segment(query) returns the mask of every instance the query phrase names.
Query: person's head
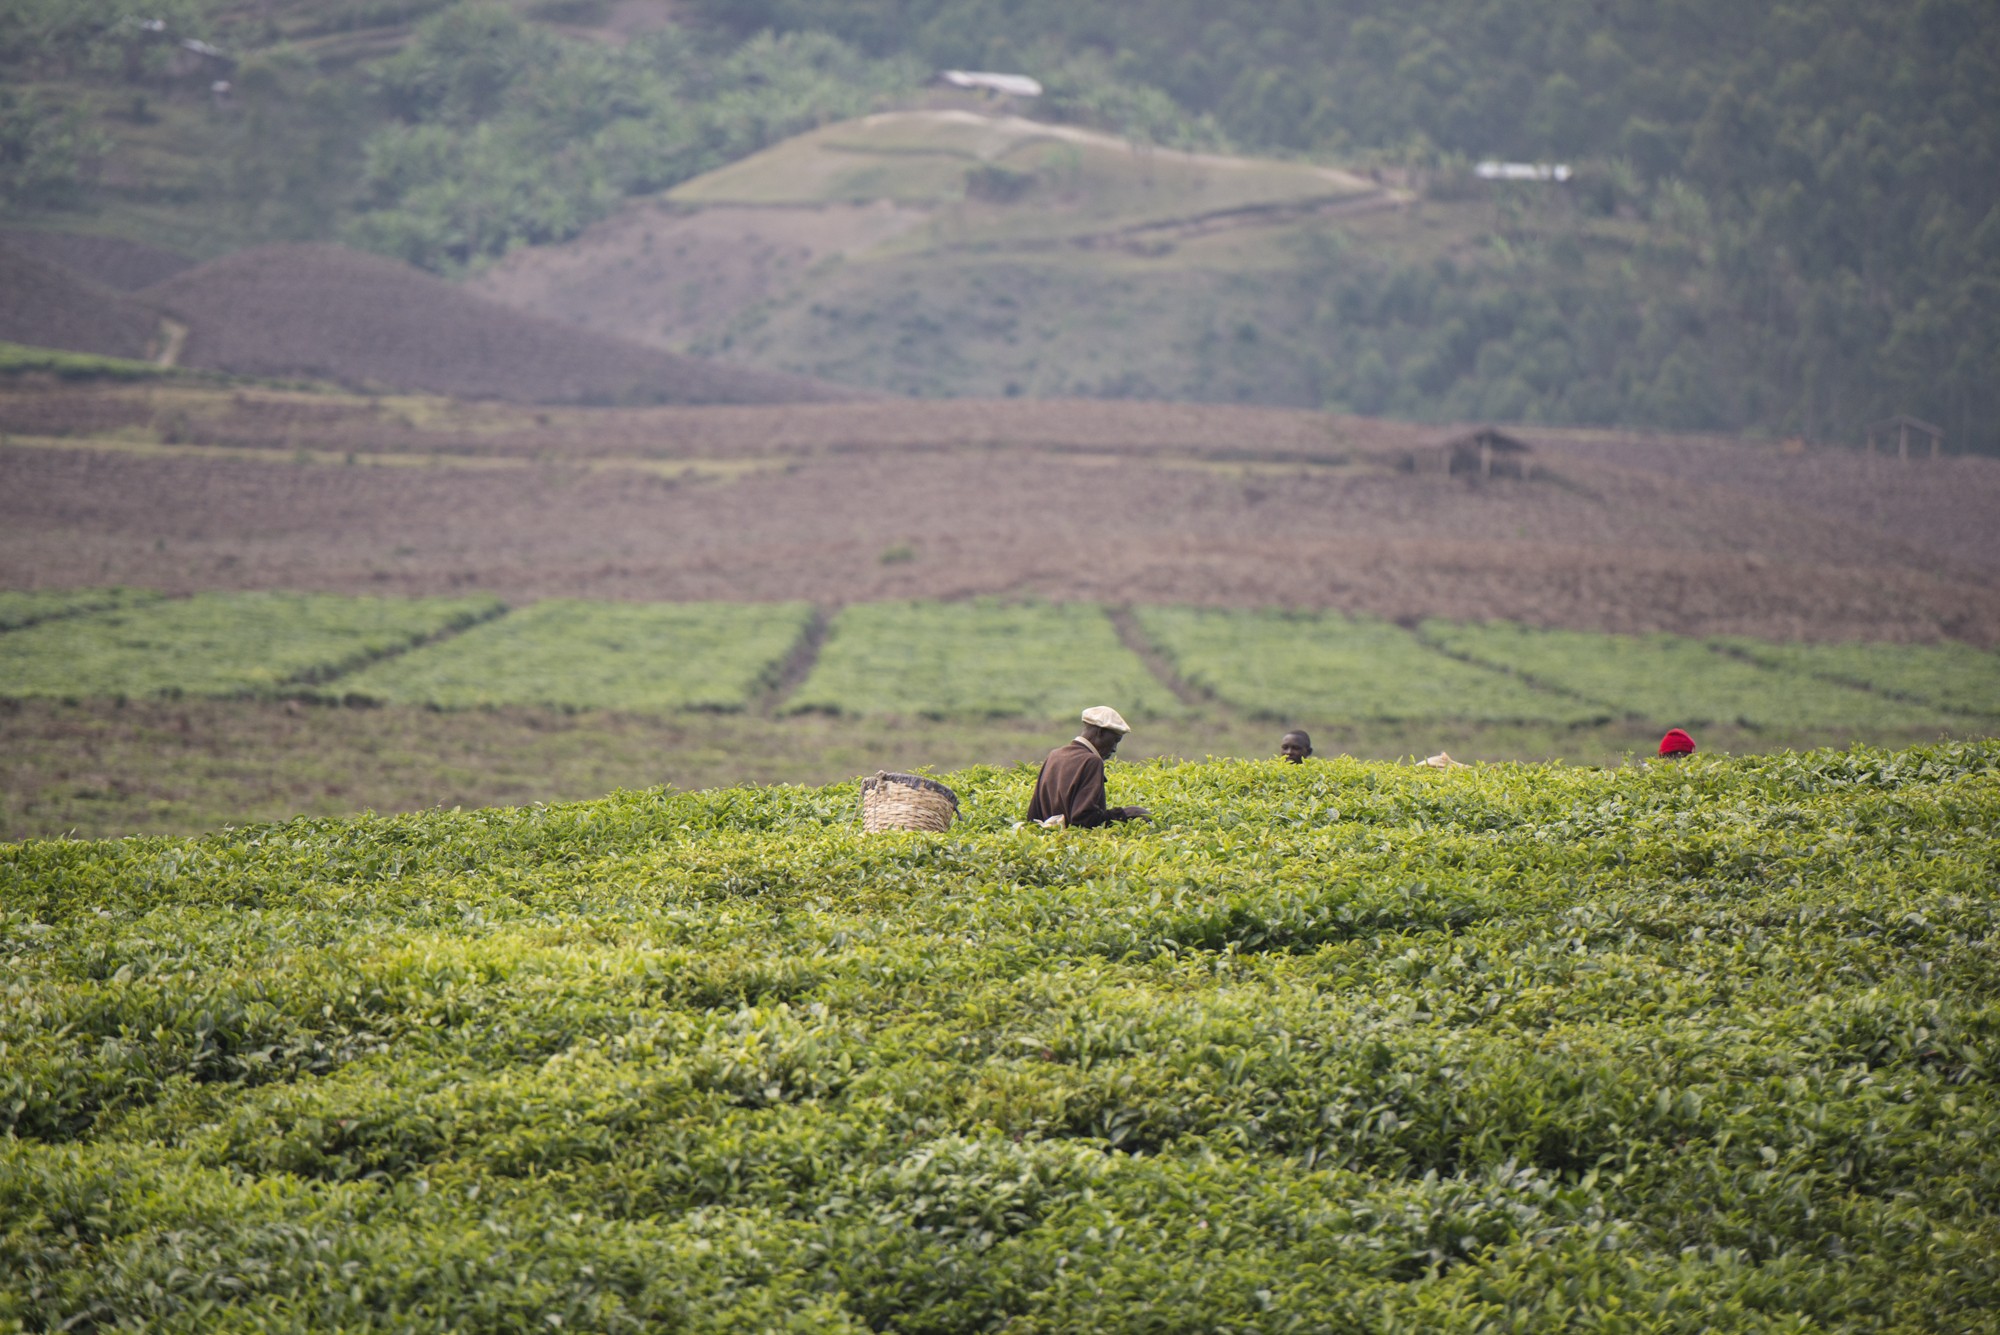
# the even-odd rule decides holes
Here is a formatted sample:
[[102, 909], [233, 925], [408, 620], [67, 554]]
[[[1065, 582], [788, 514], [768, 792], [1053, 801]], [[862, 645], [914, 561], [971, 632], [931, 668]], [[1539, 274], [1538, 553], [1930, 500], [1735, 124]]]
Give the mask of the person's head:
[[1084, 737], [1105, 760], [1110, 758], [1131, 728], [1116, 710], [1108, 706], [1097, 706], [1083, 711]]
[[1691, 755], [1696, 751], [1696, 745], [1690, 734], [1679, 728], [1669, 730], [1663, 737], [1659, 745], [1658, 754], [1661, 759], [1677, 759]]
[[1303, 730], [1293, 730], [1286, 733], [1281, 739], [1279, 751], [1282, 757], [1292, 763], [1298, 764], [1313, 754], [1310, 736]]

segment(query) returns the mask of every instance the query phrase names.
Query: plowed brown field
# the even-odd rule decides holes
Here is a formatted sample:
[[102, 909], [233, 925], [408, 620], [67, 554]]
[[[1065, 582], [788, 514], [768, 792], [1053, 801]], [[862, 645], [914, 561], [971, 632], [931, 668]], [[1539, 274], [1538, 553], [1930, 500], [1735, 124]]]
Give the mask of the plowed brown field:
[[318, 378], [350, 386], [426, 391], [523, 403], [765, 403], [866, 397], [862, 392], [791, 376], [685, 357], [502, 307], [406, 265], [324, 244], [270, 245], [226, 256], [143, 289], [142, 300], [185, 322], [191, 330], [180, 360], [188, 366], [248, 375]]
[[[446, 403], [163, 388], [16, 388], [0, 396], [0, 541], [0, 585], [22, 588], [122, 582], [169, 589], [275, 587], [412, 594], [478, 588], [518, 601], [556, 595], [638, 599], [810, 599], [825, 604], [888, 597], [1008, 597], [1333, 607], [1394, 617], [1499, 617], [1546, 625], [1790, 637], [2000, 641], [2000, 596], [1984, 576], [1997, 565], [1990, 535], [1927, 545], [1923, 525], [1867, 517], [1935, 510], [1935, 533], [1976, 534], [2000, 497], [2000, 462], [1962, 459], [1898, 468], [1833, 451], [1790, 457], [1758, 444], [1715, 445], [1696, 469], [1647, 458], [1642, 444], [1542, 439], [1532, 479], [1452, 477], [1399, 466], [1437, 432], [1406, 425], [1269, 410], [1112, 403], [873, 403], [744, 408], [541, 411]], [[1901, 483], [1923, 499], [1894, 500]]]

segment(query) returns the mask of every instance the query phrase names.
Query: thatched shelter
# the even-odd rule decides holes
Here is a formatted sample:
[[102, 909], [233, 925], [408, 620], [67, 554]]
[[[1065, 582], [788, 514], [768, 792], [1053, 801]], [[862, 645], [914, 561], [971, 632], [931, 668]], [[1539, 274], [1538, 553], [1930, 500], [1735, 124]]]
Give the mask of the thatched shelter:
[[1439, 469], [1446, 474], [1475, 473], [1483, 478], [1493, 476], [1497, 464], [1501, 470], [1524, 479], [1531, 475], [1532, 466], [1530, 445], [1488, 424], [1443, 440], [1431, 448]]
[[1913, 432], [1929, 437], [1930, 457], [1936, 460], [1940, 455], [1945, 432], [1940, 428], [1905, 414], [1899, 414], [1890, 418], [1870, 424], [1867, 430], [1867, 449], [1872, 456], [1876, 451], [1878, 433], [1886, 436], [1893, 435], [1897, 442], [1899, 459], [1908, 462], [1911, 436]]

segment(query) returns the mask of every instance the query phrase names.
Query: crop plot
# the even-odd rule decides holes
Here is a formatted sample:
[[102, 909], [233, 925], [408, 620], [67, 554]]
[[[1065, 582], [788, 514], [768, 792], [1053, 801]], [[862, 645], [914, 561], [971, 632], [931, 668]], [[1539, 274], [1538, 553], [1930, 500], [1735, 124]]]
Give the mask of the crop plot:
[[1073, 721], [1078, 711], [1096, 704], [1113, 704], [1137, 727], [1148, 716], [1177, 716], [1185, 711], [1172, 694], [1120, 640], [1101, 608], [1085, 604], [916, 603], [859, 604], [846, 608], [835, 621], [817, 665], [788, 705], [791, 711], [821, 710], [838, 714], [947, 718], [1034, 716]]
[[1460, 624], [1426, 622], [1421, 633], [1432, 642], [1471, 661], [1519, 673], [1523, 678], [1664, 726], [1724, 722], [1752, 727], [1911, 728], [1950, 723], [1946, 710], [1889, 697], [1780, 666], [1750, 662], [1718, 651], [1703, 640], [1665, 635], [1628, 636], [1530, 628], [1506, 623]]
[[812, 612], [807, 604], [654, 604], [548, 600], [462, 635], [338, 681], [328, 693], [392, 703], [455, 709], [510, 704], [659, 713], [688, 709], [740, 710], [773, 676], [808, 626]]
[[20, 591], [0, 590], [0, 631], [14, 630], [43, 621], [158, 601], [160, 595], [149, 591], [114, 587], [93, 589]]
[[1844, 683], [1970, 715], [2000, 717], [2000, 656], [1957, 643], [1928, 645], [1772, 643], [1744, 638], [1730, 638], [1717, 643], [1757, 662], [1830, 681]]
[[65, 698], [260, 695], [292, 685], [320, 680], [443, 633], [498, 614], [501, 605], [491, 597], [396, 599], [289, 593], [211, 593], [41, 622], [0, 636], [0, 696]]
[[188, 839], [0, 844], [0, 1199], [7, 1207], [0, 1329], [383, 1329], [397, 1312], [457, 1331], [675, 1331], [1582, 1331], [1983, 1331], [2000, 1293], [2000, 1090], [1993, 993], [1993, 831], [2000, 826], [2000, 741], [1599, 768], [1513, 765], [1456, 772], [1339, 760], [1129, 766], [1119, 794], [1157, 814], [1147, 829], [1015, 831], [1032, 765], [949, 773], [966, 816], [947, 836], [861, 835], [855, 785], [628, 792], [586, 803], [295, 822]]
[[1511, 674], [1456, 660], [1420, 642], [1413, 634], [1384, 620], [1340, 615], [1181, 608], [1135, 609], [1139, 625], [1189, 682], [1254, 716], [1289, 722], [1444, 719], [1490, 722], [1579, 723], [1606, 717], [1612, 710], [1556, 691], [1537, 689]]

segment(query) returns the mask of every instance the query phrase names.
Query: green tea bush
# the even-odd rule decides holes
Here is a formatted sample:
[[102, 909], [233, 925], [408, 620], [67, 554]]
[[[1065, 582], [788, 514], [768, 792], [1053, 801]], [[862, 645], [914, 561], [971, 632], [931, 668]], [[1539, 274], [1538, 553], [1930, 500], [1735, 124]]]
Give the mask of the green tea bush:
[[1578, 723], [1607, 718], [1605, 706], [1529, 685], [1516, 676], [1449, 658], [1394, 624], [1368, 617], [1222, 609], [1146, 608], [1134, 612], [1140, 625], [1187, 681], [1254, 715], [1281, 721], [1446, 719]]
[[856, 785], [620, 793], [596, 803], [263, 825], [198, 838], [0, 845], [0, 1329], [904, 1330], [1990, 1330], [2000, 1290], [2000, 741], [1600, 769], [1507, 765], [1454, 771], [1342, 761], [1116, 765], [1115, 785], [1159, 815], [1153, 826], [1058, 832], [1017, 828], [1033, 766], [953, 773], [966, 816], [944, 835], [860, 835]]
[[66, 698], [271, 694], [289, 685], [321, 679], [445, 632], [500, 614], [500, 604], [488, 596], [410, 600], [285, 593], [207, 593], [180, 600], [157, 601], [44, 622], [0, 636], [0, 696]]
[[457, 708], [504, 704], [538, 704], [561, 708], [664, 712], [685, 709], [739, 709], [770, 682], [811, 621], [807, 604], [643, 604], [548, 600], [459, 636], [368, 668], [329, 687], [330, 693], [395, 703]]
[[1989, 717], [2000, 716], [2000, 657], [1957, 642], [1931, 645], [1772, 643], [1744, 638], [1729, 638], [1717, 642], [1727, 650], [1788, 671], [1865, 688], [1963, 714]]
[[110, 587], [93, 589], [16, 591], [0, 589], [0, 631], [13, 630], [43, 621], [121, 607], [131, 607], [158, 600], [160, 595], [144, 590]]
[[897, 715], [928, 718], [1030, 716], [1072, 721], [1083, 708], [1110, 702], [1139, 727], [1146, 717], [1175, 716], [1185, 712], [1177, 700], [1121, 641], [1102, 609], [1087, 604], [1002, 604], [980, 601], [959, 603], [883, 603], [850, 605], [836, 618], [818, 663], [788, 704], [792, 711], [820, 710], [851, 715]]
[[1425, 639], [1468, 661], [1514, 672], [1534, 684], [1562, 691], [1661, 726], [1735, 723], [1754, 728], [1942, 728], [1955, 721], [1945, 709], [1891, 698], [1775, 664], [1751, 662], [1720, 652], [1702, 640], [1662, 634], [1634, 636], [1530, 628], [1507, 623], [1455, 624], [1432, 621], [1420, 629]]

